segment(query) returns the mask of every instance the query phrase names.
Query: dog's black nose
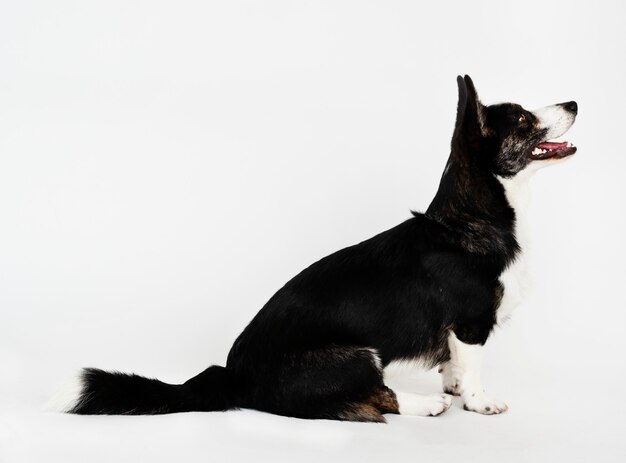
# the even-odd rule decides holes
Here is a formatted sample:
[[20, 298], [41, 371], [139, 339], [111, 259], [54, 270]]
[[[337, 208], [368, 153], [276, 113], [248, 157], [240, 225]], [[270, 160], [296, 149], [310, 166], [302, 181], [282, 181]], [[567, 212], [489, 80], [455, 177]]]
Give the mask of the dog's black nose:
[[562, 106], [567, 110], [575, 114], [577, 114], [578, 106], [576, 102], [574, 101], [569, 101], [571, 102], [562, 103]]

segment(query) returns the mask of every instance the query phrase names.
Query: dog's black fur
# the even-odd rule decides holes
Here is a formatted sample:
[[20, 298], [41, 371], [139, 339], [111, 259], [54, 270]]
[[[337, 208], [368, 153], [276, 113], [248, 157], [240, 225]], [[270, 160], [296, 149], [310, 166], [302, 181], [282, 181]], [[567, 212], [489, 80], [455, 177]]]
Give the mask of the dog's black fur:
[[82, 375], [84, 389], [80, 399], [71, 412], [81, 414], [150, 414], [186, 411], [226, 410], [239, 407], [252, 408], [286, 416], [364, 421], [385, 421], [381, 414], [399, 412], [394, 393], [385, 387], [381, 368], [397, 359], [420, 359], [433, 366], [449, 359], [447, 336], [451, 329], [464, 344], [484, 344], [493, 329], [503, 290], [498, 278], [519, 250], [514, 231], [515, 215], [496, 176], [513, 176], [530, 162], [528, 153], [546, 135], [536, 125], [532, 114], [515, 104], [482, 106], [470, 77], [458, 77], [459, 103], [450, 156], [436, 196], [425, 213], [414, 213], [412, 218], [372, 238], [321, 259], [287, 282], [267, 303], [236, 340], [228, 356], [226, 367], [213, 366], [182, 385], [171, 385], [137, 376], [86, 369]]

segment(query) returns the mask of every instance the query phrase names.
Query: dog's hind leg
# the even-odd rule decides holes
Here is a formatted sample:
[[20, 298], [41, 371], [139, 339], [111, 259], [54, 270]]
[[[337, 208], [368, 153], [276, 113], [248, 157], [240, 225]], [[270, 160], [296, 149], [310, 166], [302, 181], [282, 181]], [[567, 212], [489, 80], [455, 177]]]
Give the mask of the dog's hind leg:
[[384, 422], [382, 415], [388, 413], [417, 416], [436, 416], [441, 414], [448, 410], [451, 404], [451, 397], [445, 394], [436, 394], [426, 395], [394, 391], [385, 386], [383, 386], [365, 400], [352, 404], [338, 415], [339, 419], [354, 421], [365, 421]]
[[262, 376], [256, 376], [255, 386], [249, 396], [253, 399], [243, 406], [287, 416], [316, 419], [331, 419], [352, 421], [385, 422], [384, 414], [389, 413], [428, 416], [441, 414], [450, 407], [451, 398], [442, 394], [424, 395], [396, 392], [384, 386], [382, 367], [376, 351], [370, 348], [347, 346], [332, 346], [321, 349], [310, 350], [281, 355], [279, 363], [273, 366], [269, 365], [264, 366]]

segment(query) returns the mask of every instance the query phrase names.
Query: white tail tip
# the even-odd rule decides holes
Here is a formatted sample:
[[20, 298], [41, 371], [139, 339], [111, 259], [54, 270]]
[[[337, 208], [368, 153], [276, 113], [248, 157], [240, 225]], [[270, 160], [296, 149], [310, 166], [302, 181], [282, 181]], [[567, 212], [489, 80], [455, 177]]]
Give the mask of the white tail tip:
[[83, 372], [82, 370], [66, 381], [63, 385], [48, 401], [44, 406], [44, 410], [52, 412], [58, 412], [65, 413], [69, 412], [75, 408], [81, 400], [84, 389]]

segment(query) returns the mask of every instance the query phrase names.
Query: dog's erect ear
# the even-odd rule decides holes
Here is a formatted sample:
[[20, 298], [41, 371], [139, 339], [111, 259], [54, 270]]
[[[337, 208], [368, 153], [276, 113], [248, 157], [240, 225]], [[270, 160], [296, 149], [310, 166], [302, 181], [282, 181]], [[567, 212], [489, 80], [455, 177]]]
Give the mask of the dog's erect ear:
[[459, 97], [456, 122], [453, 140], [461, 138], [472, 145], [480, 141], [480, 139], [488, 135], [488, 130], [485, 126], [485, 120], [484, 107], [479, 99], [472, 80], [467, 74], [465, 77], [458, 76], [457, 81], [459, 93]]
[[461, 75], [457, 76], [458, 92], [458, 99], [457, 114], [455, 128], [455, 133], [462, 121], [464, 116], [467, 102], [467, 87], [465, 81]]

